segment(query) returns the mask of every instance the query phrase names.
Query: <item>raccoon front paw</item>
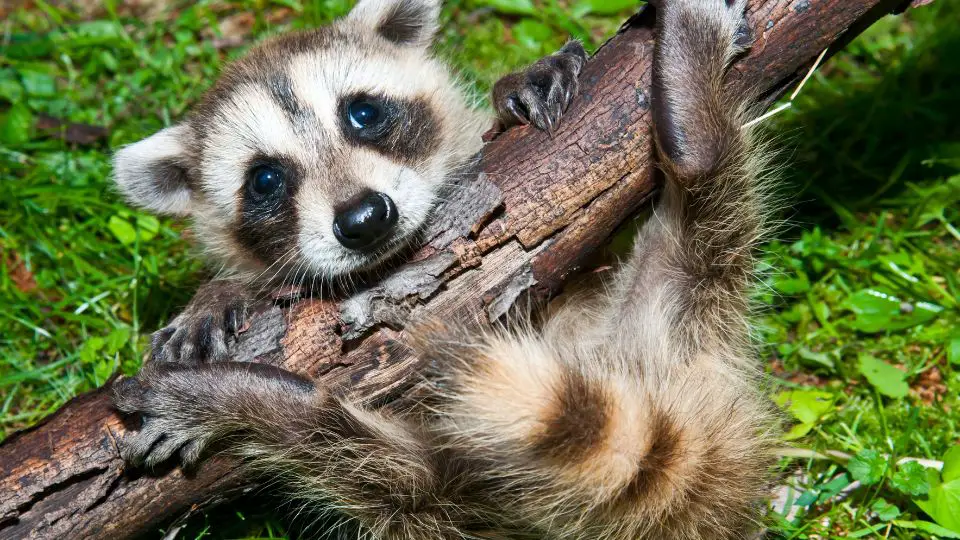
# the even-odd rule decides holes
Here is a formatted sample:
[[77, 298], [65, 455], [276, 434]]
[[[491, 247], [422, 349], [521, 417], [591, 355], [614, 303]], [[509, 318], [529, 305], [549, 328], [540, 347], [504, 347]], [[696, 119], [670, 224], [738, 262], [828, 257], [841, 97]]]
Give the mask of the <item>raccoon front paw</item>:
[[134, 378], [125, 378], [115, 382], [112, 389], [113, 399], [116, 408], [124, 413], [139, 414], [142, 424], [137, 432], [127, 432], [118, 443], [120, 454], [125, 461], [135, 466], [144, 466], [151, 468], [170, 459], [178, 450], [181, 463], [186, 467], [192, 467], [199, 461], [201, 454], [210, 441], [210, 435], [195, 424], [191, 424], [188, 411], [191, 405], [184, 402], [184, 397], [173, 391], [176, 385], [170, 385], [164, 380], [166, 376], [163, 369], [146, 368]]
[[579, 41], [569, 41], [559, 52], [541, 59], [525, 70], [505, 76], [496, 83], [493, 90], [493, 102], [501, 125], [505, 128], [520, 124], [531, 124], [542, 130], [552, 133], [558, 125], [562, 116], [578, 92], [578, 77], [587, 59], [587, 53]]
[[151, 340], [151, 360], [155, 362], [168, 362], [193, 364], [223, 360], [227, 356], [229, 339], [236, 338], [246, 319], [250, 297], [247, 287], [239, 282], [223, 280], [214, 280], [201, 287], [183, 312], [173, 319], [169, 325], [153, 334]]

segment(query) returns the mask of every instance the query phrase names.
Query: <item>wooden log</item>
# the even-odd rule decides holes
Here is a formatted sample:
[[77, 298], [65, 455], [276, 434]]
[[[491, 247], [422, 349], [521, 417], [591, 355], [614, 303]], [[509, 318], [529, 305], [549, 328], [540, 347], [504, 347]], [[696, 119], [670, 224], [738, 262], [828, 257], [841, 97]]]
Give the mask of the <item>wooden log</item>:
[[[374, 287], [342, 302], [313, 300], [297, 302], [288, 307], [262, 305], [232, 350], [235, 360], [266, 362], [311, 375], [328, 384], [346, 384], [359, 399], [384, 403], [402, 395], [418, 362], [396, 344], [408, 319], [459, 317], [498, 318], [521, 297], [550, 295], [653, 193], [649, 89], [653, 40], [652, 9], [631, 18], [590, 60], [582, 75], [582, 91], [554, 138], [526, 127], [512, 129], [487, 146], [480, 161], [478, 177], [470, 179], [442, 208], [425, 244], [407, 264], [393, 271]], [[0, 447], [0, 538], [123, 538], [148, 532], [198, 508], [258, 487], [226, 459], [213, 459], [189, 475], [176, 468], [149, 474], [127, 468], [117, 454], [117, 442], [130, 427], [113, 411], [105, 388], [75, 398], [38, 425], [9, 437]], [[732, 83], [761, 90], [768, 104], [804, 75], [823, 49], [837, 50], [882, 15], [909, 6], [902, 0], [755, 0], [748, 13], [756, 44], [731, 72]]]

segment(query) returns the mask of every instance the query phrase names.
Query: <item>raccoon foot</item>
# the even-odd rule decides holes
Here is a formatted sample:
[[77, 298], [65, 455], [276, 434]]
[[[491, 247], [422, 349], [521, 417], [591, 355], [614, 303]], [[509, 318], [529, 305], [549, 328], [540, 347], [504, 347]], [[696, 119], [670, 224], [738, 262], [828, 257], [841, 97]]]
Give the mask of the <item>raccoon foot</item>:
[[552, 134], [558, 125], [562, 116], [578, 92], [578, 77], [587, 59], [587, 54], [580, 42], [571, 40], [557, 52], [538, 61], [525, 70], [507, 75], [496, 83], [493, 90], [493, 101], [499, 121], [504, 129], [518, 124], [531, 124], [542, 130]]
[[174, 318], [169, 325], [153, 334], [151, 340], [151, 360], [155, 362], [169, 362], [195, 364], [206, 361], [216, 361], [224, 359], [228, 350], [228, 341], [232, 335], [235, 339], [246, 319], [250, 295], [246, 286], [239, 282], [224, 280], [214, 280], [202, 286], [181, 314]]
[[145, 369], [137, 377], [118, 380], [112, 389], [115, 406], [124, 413], [140, 414], [141, 422], [139, 431], [126, 433], [118, 443], [121, 458], [132, 465], [152, 467], [166, 461], [178, 451], [183, 465], [188, 467], [196, 465], [210, 438], [201, 430], [186, 424], [177, 410], [185, 406], [177, 396], [172, 396], [158, 371]]
[[118, 444], [121, 457], [131, 465], [151, 467], [167, 461], [177, 453], [183, 466], [192, 468], [199, 461], [203, 452], [214, 442], [242, 430], [250, 415], [265, 415], [271, 411], [291, 412], [304, 409], [314, 397], [314, 387], [311, 381], [287, 371], [263, 364], [224, 362], [191, 366], [170, 363], [150, 364], [134, 377], [119, 380], [113, 385], [112, 394], [115, 407], [122, 412], [139, 415], [142, 423], [138, 431], [125, 433]]

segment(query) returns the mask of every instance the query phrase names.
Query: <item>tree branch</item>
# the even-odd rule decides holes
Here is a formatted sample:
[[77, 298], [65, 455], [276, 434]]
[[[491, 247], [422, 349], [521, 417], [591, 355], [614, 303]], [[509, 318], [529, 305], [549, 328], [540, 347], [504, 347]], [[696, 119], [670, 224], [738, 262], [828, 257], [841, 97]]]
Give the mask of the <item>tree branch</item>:
[[[373, 288], [342, 302], [310, 300], [286, 306], [262, 305], [232, 351], [236, 360], [266, 362], [316, 377], [324, 384], [346, 384], [361, 399], [386, 403], [404, 393], [418, 362], [394, 343], [407, 320], [459, 317], [497, 318], [525, 294], [543, 297], [556, 292], [594, 250], [653, 193], [649, 87], [653, 43], [652, 10], [633, 17], [588, 63], [582, 75], [581, 93], [553, 138], [529, 128], [512, 129], [488, 145], [480, 161], [478, 178], [468, 181], [442, 208], [425, 244], [410, 263], [392, 272]], [[0, 447], [0, 538], [120, 538], [147, 532], [199, 507], [222, 501], [257, 487], [227, 459], [212, 459], [190, 476], [176, 469], [152, 475], [127, 469], [118, 455], [116, 442], [129, 427], [113, 411], [105, 388], [75, 398], [38, 425], [9, 437]], [[756, 45], [731, 73], [732, 83], [762, 90], [768, 104], [799, 79], [823, 49], [837, 50], [883, 14], [908, 6], [904, 0], [755, 0], [749, 13]]]

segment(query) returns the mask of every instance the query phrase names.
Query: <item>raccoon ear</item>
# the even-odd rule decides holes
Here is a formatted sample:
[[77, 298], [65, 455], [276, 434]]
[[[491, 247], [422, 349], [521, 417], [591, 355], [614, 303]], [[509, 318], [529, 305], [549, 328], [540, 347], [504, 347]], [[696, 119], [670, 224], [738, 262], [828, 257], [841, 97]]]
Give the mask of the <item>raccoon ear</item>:
[[161, 214], [178, 215], [189, 215], [191, 195], [188, 175], [191, 159], [188, 149], [191, 145], [192, 137], [192, 130], [187, 124], [180, 124], [163, 130], [145, 139], [121, 148], [114, 156], [113, 161], [115, 182], [128, 201], [135, 205]]
[[374, 30], [380, 35], [388, 40], [398, 44], [425, 47], [429, 45], [438, 27], [440, 0], [359, 0], [348, 16], [349, 20], [355, 21]]

